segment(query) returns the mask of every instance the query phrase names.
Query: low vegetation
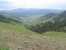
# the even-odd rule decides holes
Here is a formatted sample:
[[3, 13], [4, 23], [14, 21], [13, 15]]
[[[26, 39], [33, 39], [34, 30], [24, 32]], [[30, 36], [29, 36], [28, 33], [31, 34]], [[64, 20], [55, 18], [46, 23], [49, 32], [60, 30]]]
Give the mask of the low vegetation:
[[[5, 50], [5, 49], [2, 48], [5, 48], [10, 48], [6, 50], [10, 50], [66, 50], [66, 16], [64, 16], [66, 13], [65, 12], [61, 14], [64, 14], [62, 15], [57, 18], [54, 19], [54, 22], [48, 21], [44, 23], [40, 23], [35, 25], [24, 25], [24, 24], [20, 22], [15, 20], [15, 19], [10, 18], [6, 18], [2, 15], [0, 15], [0, 46], [1, 50]], [[63, 21], [62, 19], [62, 21], [60, 21], [62, 18], [61, 17], [63, 16]], [[44, 33], [42, 34], [37, 34], [39, 33]]]

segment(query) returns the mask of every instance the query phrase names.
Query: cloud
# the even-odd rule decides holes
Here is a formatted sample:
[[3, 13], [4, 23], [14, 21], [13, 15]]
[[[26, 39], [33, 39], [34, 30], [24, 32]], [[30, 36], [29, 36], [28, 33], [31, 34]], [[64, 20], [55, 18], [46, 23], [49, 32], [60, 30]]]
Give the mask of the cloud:
[[66, 8], [65, 4], [66, 6], [66, 0], [11, 0], [12, 4], [16, 7], [27, 8], [55, 8], [59, 9]]
[[0, 10], [6, 9], [10, 9], [15, 8], [12, 4], [13, 3], [11, 3], [7, 0], [0, 0]]
[[57, 9], [66, 9], [66, 5], [65, 7], [66, 3], [66, 0], [1, 0], [3, 1], [0, 0], [0, 8], [6, 8], [10, 9], [11, 8], [44, 8]]

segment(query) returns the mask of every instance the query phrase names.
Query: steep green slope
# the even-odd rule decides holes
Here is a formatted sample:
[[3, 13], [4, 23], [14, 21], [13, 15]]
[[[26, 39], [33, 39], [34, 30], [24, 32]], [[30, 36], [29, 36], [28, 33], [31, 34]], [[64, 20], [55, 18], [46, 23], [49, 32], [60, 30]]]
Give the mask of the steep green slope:
[[24, 32], [28, 30], [23, 26], [25, 25], [17, 23], [16, 24], [14, 23], [15, 24], [7, 23], [0, 22], [0, 31], [6, 31], [6, 32], [10, 31], [13, 32], [11, 31], [18, 32]]

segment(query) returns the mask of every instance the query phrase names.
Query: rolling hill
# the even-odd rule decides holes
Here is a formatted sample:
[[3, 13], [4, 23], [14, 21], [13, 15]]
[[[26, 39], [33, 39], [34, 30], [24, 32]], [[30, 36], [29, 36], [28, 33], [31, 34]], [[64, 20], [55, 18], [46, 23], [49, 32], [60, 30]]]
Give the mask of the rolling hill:
[[[22, 9], [21, 10], [19, 9], [18, 11], [16, 10], [16, 11], [14, 10], [15, 12], [13, 12], [12, 10], [11, 11], [0, 11], [0, 49], [3, 50], [3, 49], [1, 49], [1, 48], [9, 48], [9, 50], [18, 50], [19, 49], [19, 50], [65, 50], [66, 49], [66, 33], [65, 32], [54, 32], [54, 31], [51, 32], [51, 31], [45, 33], [43, 32], [43, 34], [38, 34], [38, 33], [31, 31], [30, 30], [25, 28], [24, 23], [23, 21], [26, 20], [27, 22], [31, 24], [32, 23], [32, 24], [36, 24], [38, 22], [39, 23], [39, 21], [43, 22], [43, 21], [53, 21], [54, 20], [55, 22], [58, 22], [61, 24], [63, 23], [64, 24], [65, 23], [66, 24], [66, 11], [61, 12], [59, 15], [58, 13], [48, 13], [48, 14], [46, 14], [44, 13], [45, 11], [41, 10], [41, 11], [44, 14], [40, 16], [38, 15], [41, 12], [37, 10], [37, 14], [38, 16], [37, 17], [34, 15], [32, 16], [32, 15], [30, 15], [31, 11], [32, 11], [32, 14], [33, 14], [33, 12], [35, 12], [36, 10], [31, 10], [26, 12], [26, 10], [22, 10]], [[30, 17], [29, 16], [25, 16], [23, 17], [23, 15], [27, 15], [22, 13], [21, 10], [23, 11], [25, 11], [25, 13], [26, 13], [30, 15]], [[23, 22], [23, 23], [20, 23], [18, 22], [16, 23], [16, 21], [15, 20]], [[33, 23], [31, 22], [31, 23], [29, 22], [28, 21], [32, 20], [33, 19]], [[60, 19], [62, 22], [60, 23]], [[46, 12], [48, 12], [48, 10]], [[19, 11], [19, 13], [17, 13]], [[53, 12], [55, 12], [54, 10]], [[19, 14], [21, 14], [20, 16]], [[37, 18], [35, 19], [35, 17]], [[9, 22], [7, 23], [7, 22]], [[12, 23], [14, 23], [12, 24]], [[58, 25], [56, 24], [56, 25]], [[29, 26], [29, 27], [31, 27]], [[20, 10], [20, 11], [19, 10]], [[29, 13], [28, 12], [29, 12]], [[39, 13], [38, 13], [39, 12]], [[22, 15], [23, 14], [23, 15]], [[38, 17], [39, 16], [39, 17]], [[34, 17], [34, 18], [33, 17]], [[26, 20], [27, 19], [27, 20]], [[34, 19], [35, 19], [35, 20]], [[26, 23], [26, 22], [25, 23]], [[66, 25], [65, 25], [66, 26]], [[54, 27], [55, 27], [55, 26]]]

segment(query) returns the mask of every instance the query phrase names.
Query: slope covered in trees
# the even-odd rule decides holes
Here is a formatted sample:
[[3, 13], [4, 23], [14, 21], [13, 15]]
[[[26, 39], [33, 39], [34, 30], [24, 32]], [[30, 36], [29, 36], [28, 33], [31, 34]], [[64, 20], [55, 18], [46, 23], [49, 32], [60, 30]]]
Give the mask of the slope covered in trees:
[[[50, 31], [65, 32], [66, 32], [66, 11], [65, 11], [61, 13], [54, 17], [52, 15], [51, 18], [53, 19], [45, 21], [44, 23], [42, 22], [39, 24], [33, 25], [35, 26], [32, 25], [29, 27], [28, 28], [33, 31], [40, 33]], [[50, 16], [49, 14], [48, 16]], [[47, 17], [47, 16], [46, 15], [46, 17]], [[50, 18], [49, 17], [49, 19], [50, 19]]]

